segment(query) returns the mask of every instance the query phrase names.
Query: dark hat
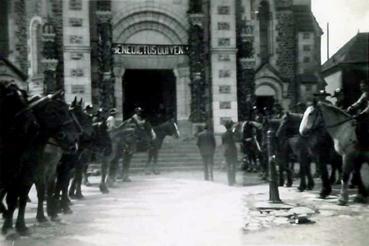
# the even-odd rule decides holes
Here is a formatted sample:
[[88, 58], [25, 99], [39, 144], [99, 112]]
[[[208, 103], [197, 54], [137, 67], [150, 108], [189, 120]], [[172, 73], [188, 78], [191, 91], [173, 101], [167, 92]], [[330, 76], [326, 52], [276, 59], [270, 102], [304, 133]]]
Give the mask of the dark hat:
[[140, 107], [136, 107], [134, 111], [137, 113], [138, 112], [143, 112], [143, 109]]
[[317, 93], [312, 94], [315, 96], [331, 96], [331, 94], [325, 91], [325, 88], [324, 90], [321, 90]]
[[330, 97], [337, 97], [338, 95], [342, 95], [343, 94], [343, 90], [341, 88], [337, 88], [337, 90], [336, 88], [332, 96]]
[[233, 125], [235, 123], [231, 120], [229, 120], [225, 122], [224, 125], [226, 129], [230, 129]]
[[110, 115], [114, 115], [118, 113], [117, 112], [116, 108], [112, 108], [110, 111]]

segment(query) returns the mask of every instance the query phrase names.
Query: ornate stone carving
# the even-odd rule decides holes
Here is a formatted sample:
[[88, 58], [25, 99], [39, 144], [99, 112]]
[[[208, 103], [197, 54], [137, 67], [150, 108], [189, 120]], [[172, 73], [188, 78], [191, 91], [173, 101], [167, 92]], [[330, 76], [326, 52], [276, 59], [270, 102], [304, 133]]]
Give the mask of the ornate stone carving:
[[76, 69], [71, 69], [70, 75], [73, 77], [82, 77], [84, 76], [84, 72], [83, 69], [78, 68]]
[[71, 35], [70, 38], [70, 43], [73, 44], [81, 44], [83, 40], [83, 36], [75, 35]]
[[72, 10], [81, 10], [82, 8], [82, 0], [69, 0], [69, 9]]

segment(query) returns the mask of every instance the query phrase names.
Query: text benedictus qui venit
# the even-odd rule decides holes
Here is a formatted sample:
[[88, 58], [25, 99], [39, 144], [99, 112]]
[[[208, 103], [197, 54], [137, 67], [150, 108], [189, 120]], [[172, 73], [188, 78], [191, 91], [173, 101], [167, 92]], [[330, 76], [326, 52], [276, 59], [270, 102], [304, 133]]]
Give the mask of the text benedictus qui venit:
[[189, 51], [189, 49], [188, 45], [168, 45], [146, 44], [113, 44], [112, 51], [113, 49], [113, 54], [120, 55], [159, 55], [157, 56], [166, 55], [188, 55]]

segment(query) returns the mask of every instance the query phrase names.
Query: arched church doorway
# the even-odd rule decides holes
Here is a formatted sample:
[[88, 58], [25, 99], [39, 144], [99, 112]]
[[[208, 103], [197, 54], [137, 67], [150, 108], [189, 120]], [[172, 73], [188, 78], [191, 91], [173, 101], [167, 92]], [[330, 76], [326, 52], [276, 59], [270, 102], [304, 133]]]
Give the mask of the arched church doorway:
[[176, 119], [177, 112], [176, 97], [176, 78], [172, 70], [166, 69], [127, 69], [122, 79], [123, 91], [123, 115], [125, 120], [133, 114], [135, 107], [142, 107], [144, 110], [144, 116], [154, 125], [159, 124], [170, 119]]

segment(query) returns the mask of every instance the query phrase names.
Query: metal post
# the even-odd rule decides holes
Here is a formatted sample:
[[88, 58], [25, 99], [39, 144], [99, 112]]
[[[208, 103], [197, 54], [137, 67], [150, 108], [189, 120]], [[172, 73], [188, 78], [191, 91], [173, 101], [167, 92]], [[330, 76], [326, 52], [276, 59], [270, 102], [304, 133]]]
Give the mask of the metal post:
[[280, 200], [278, 187], [276, 166], [275, 155], [273, 155], [273, 151], [272, 142], [274, 134], [273, 130], [269, 129], [267, 133], [267, 140], [268, 156], [268, 160], [269, 180], [269, 201], [273, 203], [281, 203], [282, 201]]

